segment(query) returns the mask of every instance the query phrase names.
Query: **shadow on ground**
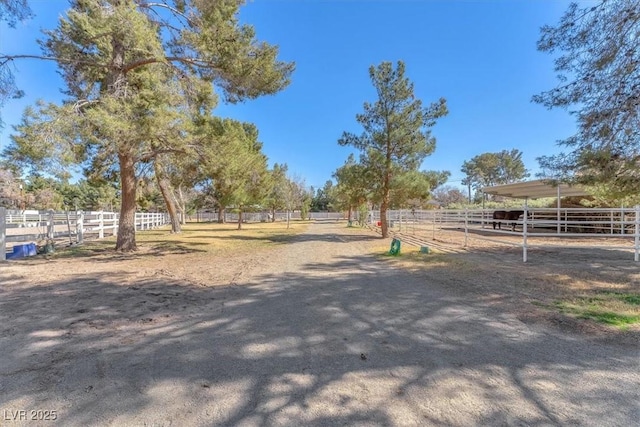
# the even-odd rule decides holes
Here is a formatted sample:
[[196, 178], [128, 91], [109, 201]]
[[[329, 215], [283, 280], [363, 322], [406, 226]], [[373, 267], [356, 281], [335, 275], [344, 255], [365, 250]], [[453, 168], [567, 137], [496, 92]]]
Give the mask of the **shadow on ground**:
[[0, 286], [0, 376], [0, 409], [56, 409], [60, 425], [132, 424], [181, 425], [424, 425], [447, 426], [494, 425], [632, 425], [638, 418], [639, 379], [636, 347], [606, 344], [527, 326], [499, 308], [500, 294], [470, 295], [455, 290], [456, 281], [435, 282], [448, 266], [434, 266], [428, 276], [399, 270], [372, 256], [336, 258], [335, 262], [308, 264], [302, 273], [264, 275], [241, 285], [212, 288], [185, 285], [167, 277], [142, 277], [133, 282], [119, 273], [77, 275], [48, 285], [26, 286], [17, 278], [9, 278], [12, 286]]

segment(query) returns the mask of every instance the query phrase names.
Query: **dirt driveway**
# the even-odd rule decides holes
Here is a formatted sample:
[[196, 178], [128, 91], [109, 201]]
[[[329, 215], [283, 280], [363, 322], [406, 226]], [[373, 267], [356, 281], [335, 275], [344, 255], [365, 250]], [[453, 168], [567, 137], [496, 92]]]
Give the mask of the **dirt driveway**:
[[[171, 254], [139, 253], [134, 256], [108, 255], [69, 259], [32, 259], [0, 266], [0, 425], [129, 426], [235, 426], [422, 425], [445, 426], [496, 425], [558, 425], [633, 426], [640, 417], [640, 354], [635, 334], [619, 340], [601, 331], [567, 329], [536, 311], [529, 301], [539, 283], [560, 287], [565, 275], [541, 274], [542, 265], [514, 263], [498, 270], [478, 254], [453, 254], [460, 271], [435, 262], [430, 270], [416, 269], [374, 253], [389, 244], [368, 231], [344, 228], [344, 224], [318, 222], [287, 244], [227, 259], [199, 254]], [[504, 294], [496, 284], [511, 280], [530, 284], [529, 293]], [[626, 264], [631, 270], [610, 269], [624, 280], [637, 280], [638, 267]], [[32, 422], [47, 417], [56, 420]]]

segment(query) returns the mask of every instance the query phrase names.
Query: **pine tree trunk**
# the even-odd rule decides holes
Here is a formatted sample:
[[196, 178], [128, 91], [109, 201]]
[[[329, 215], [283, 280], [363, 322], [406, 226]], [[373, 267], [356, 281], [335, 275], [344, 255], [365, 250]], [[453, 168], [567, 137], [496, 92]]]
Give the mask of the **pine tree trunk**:
[[135, 166], [133, 156], [129, 153], [118, 153], [119, 162], [122, 197], [116, 246], [116, 251], [128, 252], [137, 250], [135, 235], [136, 192], [136, 185]]
[[351, 222], [352, 220], [352, 206], [349, 206], [348, 211], [348, 221]]
[[389, 199], [388, 194], [387, 196], [383, 198], [380, 208], [380, 218], [382, 233], [382, 238], [387, 238], [388, 236], [388, 227], [386, 217], [387, 212], [388, 208], [388, 201]]
[[[386, 173], [384, 178], [383, 189], [383, 195], [381, 204], [380, 209], [380, 220], [381, 224], [382, 238], [388, 238], [387, 212], [389, 204], [390, 192], [389, 188], [390, 186], [390, 173]], [[388, 170], [391, 168], [389, 166]]]
[[272, 213], [271, 222], [275, 222], [275, 208], [272, 208], [271, 213]]
[[239, 210], [238, 223], [238, 230], [241, 230], [242, 226], [242, 210]]
[[171, 233], [181, 233], [181, 224], [177, 214], [173, 196], [169, 183], [164, 174], [162, 168], [157, 159], [154, 162], [154, 171], [156, 176], [156, 180], [160, 189], [163, 198], [165, 202], [166, 207], [169, 214], [172, 227]]
[[219, 205], [218, 208], [218, 223], [225, 223], [225, 209], [224, 207]]
[[[128, 252], [137, 250], [135, 235], [136, 191], [137, 184], [135, 170], [135, 162], [132, 150], [126, 144], [118, 149], [118, 157], [120, 170], [121, 190], [121, 204], [117, 239], [116, 244], [116, 251]], [[121, 97], [124, 89], [123, 87], [126, 82], [125, 74], [123, 73], [125, 48], [122, 42], [116, 38], [112, 40], [113, 51], [109, 67], [109, 71], [106, 81], [105, 89], [113, 96], [117, 98]], [[121, 140], [121, 144], [125, 144]]]

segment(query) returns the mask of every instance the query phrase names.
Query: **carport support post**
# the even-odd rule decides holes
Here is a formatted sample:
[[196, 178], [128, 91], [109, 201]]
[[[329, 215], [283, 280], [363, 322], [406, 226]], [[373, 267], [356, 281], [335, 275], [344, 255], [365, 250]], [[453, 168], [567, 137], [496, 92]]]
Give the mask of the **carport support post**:
[[4, 261], [6, 258], [6, 208], [0, 206], [0, 261]]
[[523, 262], [527, 263], [527, 231], [528, 223], [527, 225], [528, 209], [528, 199], [525, 199], [524, 211], [523, 220]]
[[640, 261], [640, 205], [636, 205], [635, 208], [635, 254], [634, 259], [636, 262]]

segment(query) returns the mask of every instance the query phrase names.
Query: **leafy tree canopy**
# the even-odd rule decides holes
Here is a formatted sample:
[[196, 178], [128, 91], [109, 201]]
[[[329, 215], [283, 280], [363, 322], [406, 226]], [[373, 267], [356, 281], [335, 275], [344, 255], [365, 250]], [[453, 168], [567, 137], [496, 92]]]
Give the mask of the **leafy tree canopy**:
[[353, 209], [363, 205], [369, 198], [370, 186], [368, 172], [363, 164], [356, 162], [354, 155], [352, 153], [348, 158], [344, 165], [337, 169], [333, 175], [337, 182], [335, 190], [335, 202], [337, 207], [348, 210], [350, 220]]
[[543, 26], [538, 44], [539, 51], [559, 54], [555, 61], [555, 70], [558, 74], [558, 86], [533, 97], [534, 101], [548, 107], [569, 109], [577, 119], [578, 133], [560, 142], [570, 151], [554, 156], [545, 156], [538, 159], [543, 170], [542, 176], [591, 185], [607, 186], [608, 192], [622, 197], [637, 193], [640, 186], [640, 52], [638, 46], [638, 36], [640, 32], [640, 0], [603, 0], [597, 5], [572, 3], [556, 26]]
[[466, 176], [463, 181], [463, 185], [469, 185], [477, 191], [484, 187], [489, 186], [511, 183], [520, 181], [529, 176], [522, 160], [522, 152], [516, 149], [506, 150], [496, 153], [485, 153], [478, 155], [463, 163], [461, 170]]
[[275, 211], [287, 208], [286, 203], [286, 196], [288, 184], [287, 173], [289, 167], [285, 164], [279, 164], [275, 163], [271, 171], [269, 171], [268, 190], [264, 205], [272, 211], [272, 221], [275, 221]]
[[335, 203], [335, 187], [331, 180], [327, 180], [322, 188], [318, 188], [312, 198], [310, 209], [312, 212], [329, 211], [333, 211]]
[[434, 190], [432, 194], [433, 199], [439, 203], [440, 203], [440, 206], [446, 208], [455, 205], [462, 205], [467, 202], [467, 198], [463, 192], [457, 188], [450, 186], [443, 186]]
[[267, 183], [267, 157], [261, 152], [262, 145], [258, 140], [258, 130], [253, 124], [240, 122], [230, 119], [222, 119], [212, 118], [210, 122], [209, 144], [202, 158], [203, 162], [203, 172], [210, 180], [217, 205], [223, 209], [230, 206], [240, 210], [246, 210], [253, 205], [261, 204], [267, 197], [269, 190]]

